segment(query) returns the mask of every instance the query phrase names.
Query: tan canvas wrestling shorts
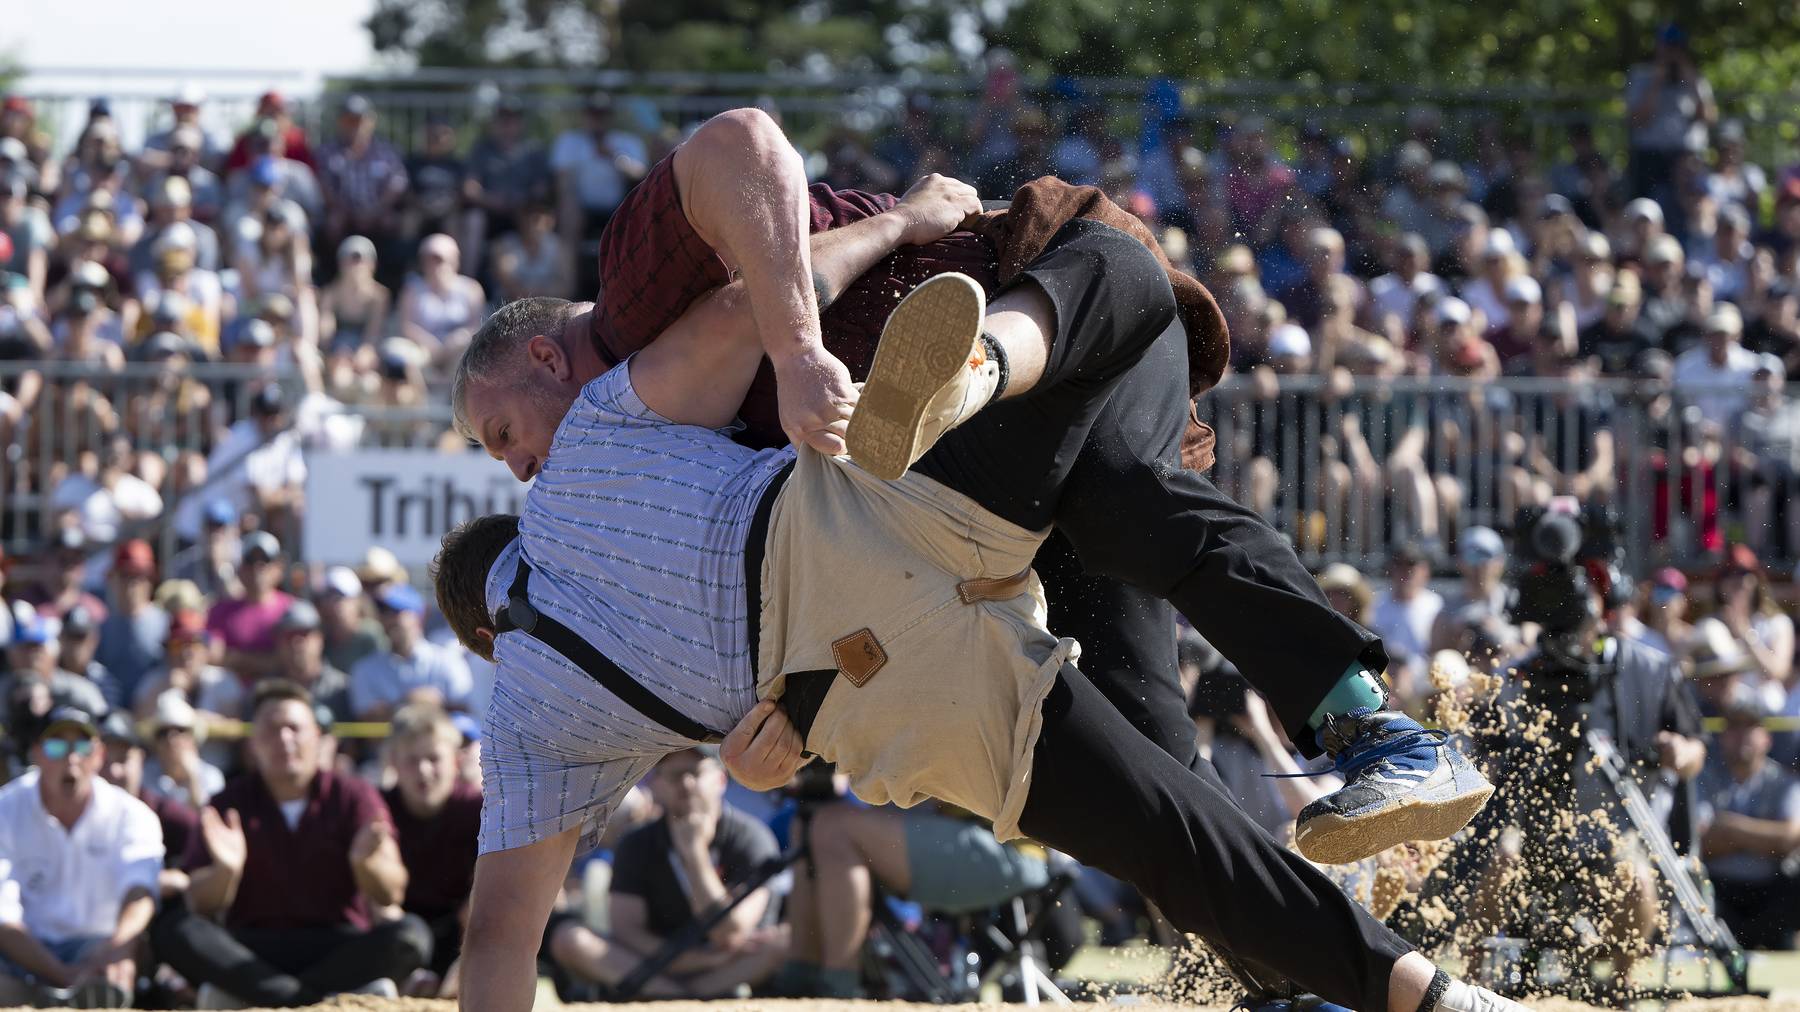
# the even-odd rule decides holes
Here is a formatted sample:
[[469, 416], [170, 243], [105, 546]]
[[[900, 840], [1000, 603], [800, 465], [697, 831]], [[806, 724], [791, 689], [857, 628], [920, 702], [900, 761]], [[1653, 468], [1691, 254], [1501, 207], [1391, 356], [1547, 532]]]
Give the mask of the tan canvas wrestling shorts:
[[1079, 655], [1076, 643], [1047, 631], [1044, 592], [1030, 565], [1047, 532], [1027, 531], [992, 514], [967, 497], [912, 472], [893, 482], [881, 481], [849, 461], [803, 449], [772, 510], [763, 564], [758, 696], [779, 697], [791, 672], [837, 670], [807, 733], [806, 749], [839, 766], [860, 799], [908, 807], [934, 797], [989, 819], [999, 840], [1016, 838], [1041, 719], [1039, 708], [1061, 666]]

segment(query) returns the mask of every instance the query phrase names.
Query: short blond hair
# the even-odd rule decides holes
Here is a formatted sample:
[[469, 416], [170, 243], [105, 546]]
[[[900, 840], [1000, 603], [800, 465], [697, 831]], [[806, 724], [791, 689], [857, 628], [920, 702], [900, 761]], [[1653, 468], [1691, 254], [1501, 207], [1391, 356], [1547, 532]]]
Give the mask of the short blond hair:
[[462, 745], [462, 735], [443, 708], [433, 703], [411, 703], [396, 712], [391, 722], [391, 729], [387, 745], [389, 749], [396, 749], [405, 744], [428, 738], [448, 745], [454, 750]]

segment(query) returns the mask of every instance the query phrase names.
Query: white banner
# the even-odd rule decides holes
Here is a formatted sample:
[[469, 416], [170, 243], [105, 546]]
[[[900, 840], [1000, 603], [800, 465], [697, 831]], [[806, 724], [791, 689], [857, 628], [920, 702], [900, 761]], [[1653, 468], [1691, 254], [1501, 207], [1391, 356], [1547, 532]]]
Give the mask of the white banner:
[[424, 567], [435, 556], [444, 534], [458, 523], [488, 513], [518, 513], [529, 485], [518, 483], [504, 464], [479, 451], [444, 453], [434, 449], [370, 449], [338, 453], [308, 453], [304, 529], [304, 557], [313, 563], [357, 565], [370, 547], [379, 545], [393, 552], [402, 564], [410, 568]]

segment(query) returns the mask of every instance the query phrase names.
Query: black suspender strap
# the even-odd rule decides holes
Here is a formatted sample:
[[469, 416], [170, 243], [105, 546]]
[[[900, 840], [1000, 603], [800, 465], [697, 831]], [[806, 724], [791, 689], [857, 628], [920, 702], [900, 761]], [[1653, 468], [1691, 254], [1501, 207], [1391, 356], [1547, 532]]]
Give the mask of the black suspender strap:
[[529, 602], [527, 591], [530, 569], [521, 552], [516, 577], [508, 592], [508, 606], [497, 617], [496, 634], [517, 630], [535, 638], [557, 652], [638, 713], [682, 737], [698, 742], [715, 744], [723, 740], [723, 734], [698, 723], [655, 694], [563, 624], [535, 609]]

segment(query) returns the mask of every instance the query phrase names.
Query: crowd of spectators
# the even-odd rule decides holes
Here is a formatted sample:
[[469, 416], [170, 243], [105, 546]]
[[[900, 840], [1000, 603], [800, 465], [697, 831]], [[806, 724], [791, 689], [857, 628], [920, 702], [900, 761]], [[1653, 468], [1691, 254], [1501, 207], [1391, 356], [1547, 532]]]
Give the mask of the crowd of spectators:
[[[602, 94], [558, 132], [509, 95], [473, 124], [431, 117], [416, 138], [381, 134], [378, 104], [356, 94], [333, 100], [331, 128], [315, 137], [272, 92], [234, 137], [209, 130], [205, 95], [184, 87], [135, 152], [103, 100], [74, 137], [49, 137], [22, 96], [0, 104], [0, 493], [8, 501], [0, 542], [31, 549], [0, 561], [0, 719], [8, 750], [0, 806], [0, 1000], [146, 1001], [287, 1005], [363, 988], [451, 994], [480, 801], [479, 721], [492, 673], [438, 628], [404, 568], [378, 549], [356, 568], [310, 565], [297, 546], [309, 446], [464, 444], [414, 416], [492, 306], [524, 295], [592, 296], [594, 239], [624, 195], [690, 124], [625, 125]], [[1762, 716], [1800, 717], [1790, 602], [1762, 560], [1799, 552], [1800, 419], [1783, 386], [1800, 364], [1800, 164], [1769, 171], [1747, 161], [1745, 128], [1722, 114], [1677, 30], [1629, 77], [1628, 151], [1603, 152], [1584, 122], [1543, 150], [1488, 118], [1463, 135], [1420, 106], [1399, 137], [1351, 136], [1309, 121], [1290, 130], [1253, 115], [1120, 117], [1099, 100], [1038, 101], [1001, 65], [971, 115], [954, 117], [915, 97], [890, 129], [801, 136], [808, 173], [835, 186], [893, 191], [934, 170], [971, 179], [991, 199], [1045, 172], [1097, 186], [1155, 225], [1172, 260], [1208, 282], [1230, 321], [1238, 386], [1216, 415], [1235, 491], [1309, 548], [1331, 551], [1358, 515], [1400, 542], [1379, 582], [1342, 563], [1319, 574], [1328, 598], [1386, 638], [1400, 699], [1421, 706], [1437, 650], [1505, 659], [1529, 643], [1504, 612], [1505, 541], [1467, 512], [1480, 499], [1499, 517], [1557, 494], [1616, 502], [1620, 473], [1641, 454], [1659, 477], [1656, 527], [1722, 567], [1659, 570], [1621, 618], [1624, 633], [1681, 659], [1707, 712], [1725, 721], [1700, 782], [1708, 820], [1703, 850], [1734, 925], [1760, 945], [1789, 946], [1800, 828], [1800, 732], [1769, 733]], [[795, 993], [850, 996], [872, 904], [897, 895], [955, 915], [1044, 884], [1044, 854], [1000, 847], [954, 814], [843, 808], [814, 822], [816, 874], [784, 899], [762, 893], [645, 985], [647, 995], [725, 994], [753, 984]], [[570, 995], [616, 986], [648, 951], [779, 852], [755, 798], [731, 803], [716, 759], [686, 752], [663, 763], [615, 820], [610, 859], [577, 871], [544, 955]], [[1277, 829], [1322, 786], [1303, 778], [1271, 784], [1257, 772], [1299, 770], [1253, 693], [1241, 709], [1195, 709], [1199, 730], [1246, 803]], [[1085, 875], [1077, 892], [1114, 941], [1134, 931], [1119, 887]], [[1556, 380], [1538, 390], [1476, 383], [1406, 394], [1408, 380]], [[583, 877], [610, 884], [611, 903], [583, 903]], [[1291, 397], [1318, 408], [1300, 439]], [[1650, 431], [1618, 432], [1625, 402]], [[1454, 565], [1456, 589], [1431, 584]], [[1217, 662], [1184, 650], [1191, 670]]]

